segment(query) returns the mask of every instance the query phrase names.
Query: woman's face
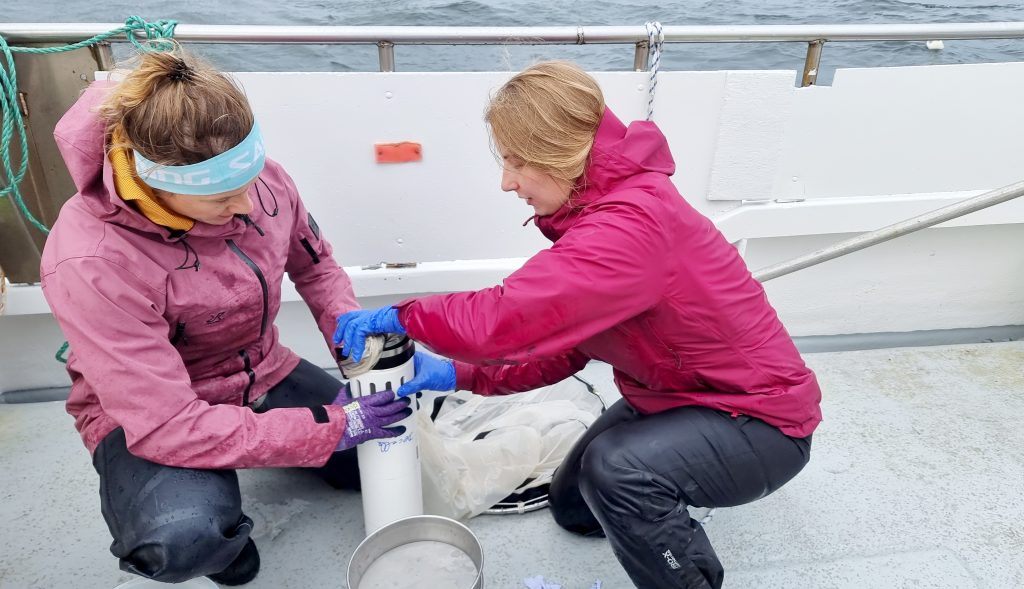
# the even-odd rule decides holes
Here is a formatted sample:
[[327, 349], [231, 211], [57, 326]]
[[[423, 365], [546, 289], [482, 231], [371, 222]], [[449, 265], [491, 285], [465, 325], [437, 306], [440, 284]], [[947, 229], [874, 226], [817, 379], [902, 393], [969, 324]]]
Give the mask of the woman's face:
[[502, 160], [502, 172], [501, 189], [506, 192], [515, 192], [519, 198], [525, 200], [528, 205], [532, 206], [536, 215], [541, 216], [551, 215], [557, 211], [567, 202], [572, 190], [572, 184], [564, 180], [557, 179], [535, 168], [528, 166], [518, 158], [507, 154], [502, 147], [498, 146], [498, 150]]
[[253, 209], [253, 204], [248, 195], [249, 188], [253, 185], [253, 181], [243, 187], [236, 190], [212, 195], [206, 195], [198, 196], [157, 191], [156, 196], [165, 207], [178, 214], [211, 225], [224, 225], [231, 221], [234, 215], [248, 215]]

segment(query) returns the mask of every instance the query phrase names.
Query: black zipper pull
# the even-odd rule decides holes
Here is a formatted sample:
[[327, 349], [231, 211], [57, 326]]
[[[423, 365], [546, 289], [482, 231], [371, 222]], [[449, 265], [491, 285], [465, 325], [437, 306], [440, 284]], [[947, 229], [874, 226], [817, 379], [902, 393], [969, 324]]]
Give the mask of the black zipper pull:
[[266, 235], [265, 234], [264, 230], [249, 217], [249, 215], [235, 215], [242, 219], [246, 226], [250, 226], [254, 228], [261, 237]]

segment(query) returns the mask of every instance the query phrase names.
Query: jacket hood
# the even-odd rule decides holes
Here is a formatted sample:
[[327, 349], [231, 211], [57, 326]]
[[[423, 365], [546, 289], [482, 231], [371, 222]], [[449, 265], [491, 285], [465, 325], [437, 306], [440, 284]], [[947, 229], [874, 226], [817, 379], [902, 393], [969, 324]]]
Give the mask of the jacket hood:
[[105, 81], [92, 83], [58, 122], [54, 130], [54, 136], [72, 178], [79, 192], [91, 192], [102, 187], [102, 174], [105, 155], [105, 125], [95, 112], [109, 91], [116, 85], [112, 82]]
[[544, 234], [554, 240], [563, 233], [584, 208], [611, 192], [624, 180], [642, 173], [655, 173], [671, 176], [675, 171], [675, 165], [666, 138], [652, 121], [635, 121], [626, 126], [607, 106], [597, 130], [588, 165], [576, 193], [561, 209], [551, 215], [543, 217], [535, 217], [535, 222]]
[[611, 110], [606, 109], [596, 134], [590, 157], [590, 161], [584, 174], [586, 185], [579, 199], [585, 200], [609, 192], [621, 180], [645, 172], [653, 172], [671, 176], [676, 171], [666, 138], [652, 121], [635, 121], [625, 126]]
[[[113, 170], [106, 152], [106, 125], [96, 112], [116, 83], [109, 81], [97, 81], [90, 85], [75, 104], [65, 113], [54, 129], [54, 137], [81, 199], [91, 214], [103, 221], [113, 223], [149, 233], [156, 233], [167, 239], [177, 239], [181, 231], [173, 231], [152, 222], [119, 197], [113, 181]], [[199, 222], [187, 234], [208, 237], [223, 237], [240, 233], [245, 227], [243, 221], [237, 218], [222, 226], [210, 225]]]

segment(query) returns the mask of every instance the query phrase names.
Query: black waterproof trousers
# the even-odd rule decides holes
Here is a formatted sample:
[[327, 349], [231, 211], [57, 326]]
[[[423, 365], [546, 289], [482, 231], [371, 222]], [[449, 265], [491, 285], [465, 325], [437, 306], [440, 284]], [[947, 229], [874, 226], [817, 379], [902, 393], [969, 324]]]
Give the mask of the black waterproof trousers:
[[600, 416], [574, 447], [555, 475], [548, 495], [556, 523], [571, 531], [586, 535], [606, 535], [616, 556], [636, 586], [643, 589], [719, 589], [725, 573], [701, 525], [689, 516], [686, 506], [719, 507], [742, 505], [770, 494], [796, 475], [809, 460], [811, 440], [791, 438], [761, 420], [699, 407], [682, 407], [651, 415], [641, 415], [621, 399]]
[[[235, 559], [247, 542], [254, 522], [243, 513], [237, 474], [234, 470], [205, 470], [164, 466], [134, 456], [127, 450], [124, 430], [117, 427], [100, 443], [93, 456], [93, 464], [99, 474], [101, 510], [113, 538], [111, 552], [120, 559], [120, 569], [148, 578], [172, 583], [221, 572]], [[284, 380], [269, 391], [254, 411], [263, 412], [277, 408], [317, 406], [331, 403], [342, 386], [340, 382], [321, 369], [303, 360]], [[336, 453], [318, 473], [334, 487], [357, 489], [359, 484], [356, 454], [353, 450]]]

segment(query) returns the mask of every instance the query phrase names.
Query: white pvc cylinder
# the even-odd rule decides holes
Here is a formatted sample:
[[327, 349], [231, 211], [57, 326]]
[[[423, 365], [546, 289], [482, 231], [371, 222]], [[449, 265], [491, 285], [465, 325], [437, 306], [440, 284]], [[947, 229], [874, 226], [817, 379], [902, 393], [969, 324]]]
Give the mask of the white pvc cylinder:
[[[357, 446], [365, 531], [367, 536], [387, 524], [410, 516], [423, 515], [422, 484], [416, 430], [415, 401], [410, 406], [415, 413], [394, 425], [406, 427], [405, 433], [395, 438], [369, 440]], [[408, 360], [395, 367], [373, 370], [348, 380], [353, 398], [388, 389], [396, 391], [401, 384], [414, 377], [414, 364], [410, 353]], [[377, 365], [384, 364], [385, 357]]]

